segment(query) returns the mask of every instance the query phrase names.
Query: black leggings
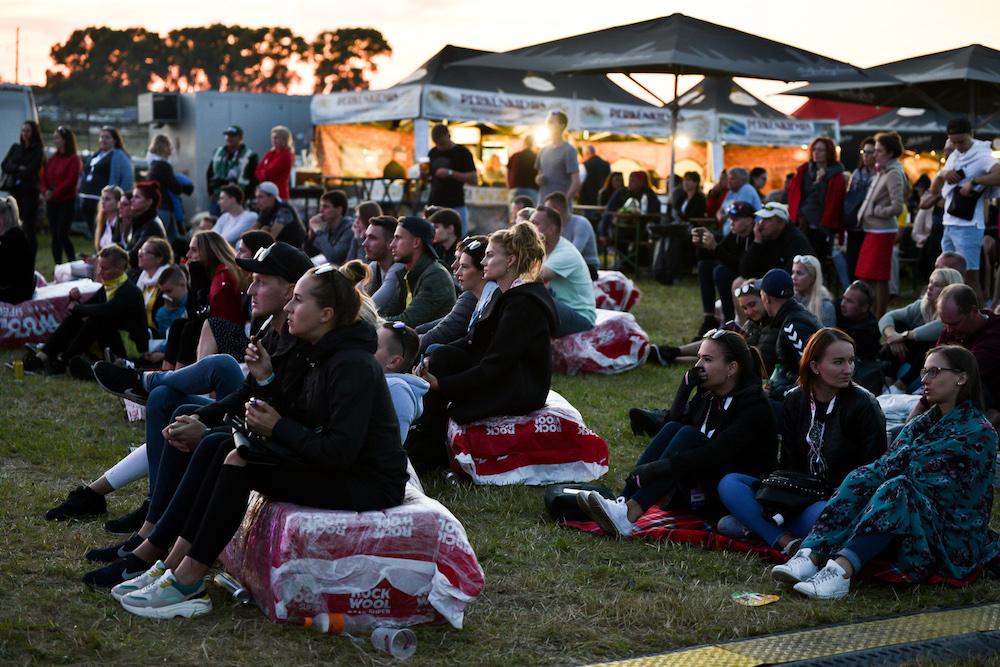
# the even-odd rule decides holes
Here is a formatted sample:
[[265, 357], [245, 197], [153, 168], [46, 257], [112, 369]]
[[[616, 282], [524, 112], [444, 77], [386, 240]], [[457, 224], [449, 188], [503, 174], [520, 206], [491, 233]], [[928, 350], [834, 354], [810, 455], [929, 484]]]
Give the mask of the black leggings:
[[[90, 316], [86, 318], [71, 313], [59, 326], [41, 349], [51, 360], [61, 356], [65, 362], [72, 356], [86, 354], [96, 342], [101, 349], [108, 347], [118, 356], [126, 357], [126, 352], [116, 323], [107, 317]], [[136, 341], [137, 345], [141, 345], [143, 341]]]
[[37, 182], [33, 188], [11, 191], [18, 205], [22, 226], [31, 247], [33, 256], [37, 251], [37, 234], [36, 230], [37, 224], [40, 192]]
[[62, 263], [62, 256], [64, 251], [68, 262], [75, 259], [75, 249], [70, 237], [70, 231], [75, 205], [74, 199], [69, 201], [56, 203], [46, 202], [46, 211], [51, 233], [51, 247], [53, 259], [56, 264]]
[[197, 361], [197, 350], [203, 324], [201, 319], [180, 318], [174, 321], [168, 331], [164, 352], [164, 362], [173, 364], [181, 363], [189, 366]]
[[[408, 434], [404, 446], [407, 453], [416, 470], [421, 472], [430, 471], [448, 466], [449, 460], [446, 443], [447, 431], [447, 402], [440, 391], [428, 391], [423, 398], [423, 412]], [[449, 345], [442, 345], [431, 350], [428, 363], [430, 372], [437, 377], [448, 377], [469, 369], [474, 365], [474, 358], [464, 351]]]

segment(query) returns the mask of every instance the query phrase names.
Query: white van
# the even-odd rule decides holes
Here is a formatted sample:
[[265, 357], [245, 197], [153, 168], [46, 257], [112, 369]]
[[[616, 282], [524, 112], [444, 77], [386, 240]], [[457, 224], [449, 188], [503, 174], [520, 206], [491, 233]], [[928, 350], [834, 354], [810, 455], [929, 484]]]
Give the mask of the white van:
[[34, 97], [30, 86], [26, 86], [14, 84], [0, 84], [0, 159], [5, 156], [11, 145], [19, 141], [21, 128], [26, 120], [38, 121], [38, 117]]

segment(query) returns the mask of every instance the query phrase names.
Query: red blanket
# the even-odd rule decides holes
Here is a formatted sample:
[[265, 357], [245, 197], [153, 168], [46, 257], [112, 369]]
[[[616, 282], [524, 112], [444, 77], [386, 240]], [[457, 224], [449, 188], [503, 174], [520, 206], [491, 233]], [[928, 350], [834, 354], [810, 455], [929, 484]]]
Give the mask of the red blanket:
[[[781, 551], [770, 546], [758, 537], [741, 540], [726, 537], [716, 532], [712, 524], [696, 516], [674, 511], [665, 511], [655, 507], [645, 513], [639, 520], [631, 538], [663, 541], [702, 547], [711, 550], [726, 550], [741, 553], [752, 553], [774, 563], [783, 563], [788, 559]], [[889, 561], [871, 560], [858, 575], [862, 579], [898, 584], [914, 583], [945, 584], [958, 587], [970, 584], [978, 578], [982, 571], [977, 571], [961, 580], [933, 576], [925, 582], [917, 582], [898, 570]], [[560, 522], [562, 526], [601, 535], [605, 534], [594, 521], [582, 522]]]

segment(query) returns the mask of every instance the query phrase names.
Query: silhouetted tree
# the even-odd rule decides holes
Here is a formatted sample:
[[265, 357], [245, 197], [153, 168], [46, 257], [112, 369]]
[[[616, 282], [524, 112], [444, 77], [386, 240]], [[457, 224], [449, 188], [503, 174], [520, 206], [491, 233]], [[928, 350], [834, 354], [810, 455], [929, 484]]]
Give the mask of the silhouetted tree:
[[316, 79], [315, 92], [324, 93], [339, 91], [364, 89], [368, 88], [367, 74], [377, 72], [377, 66], [373, 59], [378, 56], [391, 55], [392, 49], [379, 30], [371, 28], [341, 28], [334, 31], [325, 31], [319, 34], [311, 45], [310, 58], [316, 65], [315, 72]]

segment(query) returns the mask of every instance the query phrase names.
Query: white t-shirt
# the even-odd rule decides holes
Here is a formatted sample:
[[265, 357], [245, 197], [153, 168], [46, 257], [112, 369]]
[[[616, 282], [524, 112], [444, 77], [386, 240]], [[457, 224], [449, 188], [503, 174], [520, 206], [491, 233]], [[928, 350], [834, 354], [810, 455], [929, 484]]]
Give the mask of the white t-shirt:
[[557, 275], [548, 282], [553, 298], [560, 301], [583, 316], [593, 325], [596, 320], [596, 306], [593, 285], [588, 267], [579, 251], [565, 238], [560, 237], [554, 249], [545, 259], [544, 266]]
[[987, 188], [977, 203], [976, 210], [972, 220], [966, 220], [953, 216], [947, 212], [953, 194], [972, 178], [988, 173], [998, 162], [992, 155], [990, 143], [986, 141], [974, 140], [972, 146], [964, 153], [955, 150], [947, 159], [944, 170], [963, 170], [965, 177], [961, 183], [956, 185], [945, 183], [942, 190], [942, 194], [946, 201], [943, 221], [945, 225], [962, 226], [975, 226], [980, 229], [985, 229], [985, 210], [987, 201], [991, 198], [993, 188]]
[[242, 234], [248, 230], [256, 221], [258, 217], [257, 213], [245, 209], [241, 214], [235, 217], [228, 213], [223, 213], [218, 219], [212, 229], [222, 235], [231, 245], [235, 245]]

